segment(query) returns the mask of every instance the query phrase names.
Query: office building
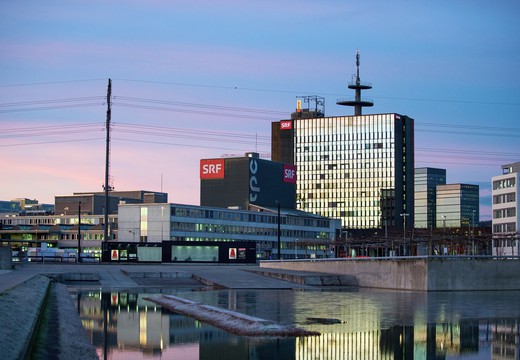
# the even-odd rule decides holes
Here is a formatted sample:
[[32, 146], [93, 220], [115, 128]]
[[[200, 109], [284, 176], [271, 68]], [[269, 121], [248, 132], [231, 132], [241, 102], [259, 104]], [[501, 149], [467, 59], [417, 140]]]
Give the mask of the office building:
[[271, 161], [259, 158], [259, 153], [247, 153], [244, 157], [207, 159], [200, 160], [200, 205], [207, 206], [241, 209], [249, 209], [250, 205], [274, 208], [280, 207], [290, 209], [295, 209], [296, 197], [296, 171], [294, 165]]
[[446, 170], [443, 169], [424, 167], [424, 168], [415, 168], [414, 194], [415, 228], [424, 228], [431, 229], [436, 227], [436, 189], [437, 185], [446, 185]]
[[[280, 223], [280, 253], [283, 258], [294, 258], [327, 257], [332, 256], [330, 244], [339, 234], [341, 226], [338, 220], [325, 218], [297, 210], [281, 209], [279, 216], [276, 209], [251, 206], [252, 210], [242, 210], [178, 204], [121, 204], [119, 208], [118, 237], [119, 242], [133, 243], [135, 249], [138, 244], [160, 244], [165, 241], [170, 242], [169, 246], [183, 246], [183, 250], [200, 247], [197, 254], [193, 249], [190, 261], [219, 261], [219, 257], [215, 255], [215, 243], [248, 243], [253, 245], [259, 258], [278, 257], [278, 223]], [[185, 261], [185, 257], [174, 255], [176, 251], [172, 250], [172, 257], [162, 261]], [[144, 260], [142, 255], [138, 258]]]
[[519, 213], [520, 195], [519, 189], [520, 175], [520, 161], [502, 166], [502, 175], [492, 177], [492, 211], [493, 255], [519, 255], [520, 246], [519, 241], [519, 229], [520, 217]]
[[[72, 195], [55, 196], [55, 214], [77, 214], [81, 204], [81, 210], [82, 214], [97, 215], [105, 213], [105, 192], [77, 192]], [[109, 191], [109, 214], [117, 214], [118, 206], [120, 202], [131, 203], [164, 203], [168, 201], [168, 193], [141, 190], [133, 191]]]
[[360, 90], [372, 88], [359, 82], [359, 53], [357, 59], [358, 70], [356, 81], [350, 84], [349, 88], [356, 90], [356, 98], [352, 100], [338, 100], [338, 104], [355, 106], [357, 115], [328, 117], [323, 116], [321, 111], [317, 117], [298, 116], [307, 113], [298, 109], [290, 119], [272, 123], [272, 160], [294, 164], [298, 172], [296, 196], [297, 208], [323, 216], [341, 219], [343, 228], [352, 230], [359, 229], [381, 229], [385, 227], [402, 230], [404, 226], [411, 227], [414, 221], [414, 121], [410, 117], [393, 113], [366, 115], [361, 115], [361, 107], [373, 105], [370, 101], [362, 100]]
[[436, 228], [468, 228], [468, 232], [478, 224], [479, 218], [479, 186], [468, 184], [448, 184], [444, 185], [437, 185], [436, 206]]

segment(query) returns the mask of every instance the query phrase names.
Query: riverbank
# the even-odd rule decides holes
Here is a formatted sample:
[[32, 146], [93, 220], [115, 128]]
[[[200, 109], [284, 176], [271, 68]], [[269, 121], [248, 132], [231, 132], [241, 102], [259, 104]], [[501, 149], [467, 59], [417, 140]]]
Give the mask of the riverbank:
[[0, 294], [0, 325], [0, 345], [3, 359], [23, 359], [29, 357], [37, 359], [80, 359], [89, 360], [98, 358], [94, 347], [90, 344], [67, 289], [65, 285], [55, 283], [45, 276], [38, 275]]
[[150, 264], [137, 265], [101, 264], [30, 264], [13, 270], [0, 270], [0, 344], [0, 348], [5, 350], [1, 357], [5, 359], [22, 359], [31, 351], [40, 358], [75, 359], [98, 359], [94, 347], [91, 345], [79, 318], [66, 285], [61, 282], [78, 287], [88, 287], [108, 289], [141, 289], [162, 287], [167, 288], [205, 287], [243, 289], [310, 289], [317, 288], [306, 284], [324, 285], [312, 278], [320, 278], [319, 274], [288, 272], [285, 279], [277, 273], [277, 278], [264, 276], [257, 266], [192, 265]]

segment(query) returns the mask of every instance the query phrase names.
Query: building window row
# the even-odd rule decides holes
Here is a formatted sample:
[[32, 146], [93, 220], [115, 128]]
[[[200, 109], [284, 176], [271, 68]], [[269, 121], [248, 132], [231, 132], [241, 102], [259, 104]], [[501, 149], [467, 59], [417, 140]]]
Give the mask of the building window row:
[[[187, 217], [203, 219], [211, 219], [231, 221], [251, 223], [268, 224], [277, 224], [278, 220], [277, 214], [256, 213], [250, 213], [231, 211], [209, 210], [201, 210], [178, 207], [172, 207], [172, 215], [179, 217]], [[280, 220], [282, 225], [293, 225], [307, 227], [314, 227], [329, 228], [330, 224], [330, 220], [322, 220], [307, 218], [284, 216], [282, 216]]]
[[497, 180], [493, 182], [493, 190], [497, 190], [506, 188], [510, 188], [515, 187], [516, 183], [516, 179], [513, 177], [514, 178], [509, 178], [505, 179]]
[[493, 218], [495, 219], [512, 217], [516, 216], [516, 208], [508, 208], [506, 209], [502, 209], [494, 210], [493, 213]]
[[511, 223], [495, 224], [493, 224], [493, 233], [509, 233], [516, 232], [517, 226], [516, 228], [516, 223], [512, 222]]
[[[175, 222], [172, 223], [172, 227], [177, 232], [205, 232], [217, 234], [233, 234], [253, 236], [267, 236], [274, 237], [278, 235], [277, 228], [259, 228], [247, 226], [238, 226], [214, 224]], [[313, 231], [289, 229], [281, 229], [281, 236], [288, 237], [306, 239], [314, 239], [326, 237], [326, 233], [322, 231]]]
[[515, 202], [515, 198], [516, 194], [514, 193], [509, 193], [505, 194], [497, 195], [493, 196], [493, 204], [497, 204], [506, 203]]

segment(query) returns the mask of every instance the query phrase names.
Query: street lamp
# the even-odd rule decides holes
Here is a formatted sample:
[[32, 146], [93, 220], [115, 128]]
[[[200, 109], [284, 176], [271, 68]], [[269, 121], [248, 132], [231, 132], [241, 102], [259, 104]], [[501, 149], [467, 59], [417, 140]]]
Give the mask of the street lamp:
[[446, 230], [445, 232], [446, 226], [446, 216], [444, 215], [442, 215], [443, 221], [443, 241], [441, 243], [442, 248], [441, 249], [441, 255], [445, 254], [444, 253], [444, 239], [446, 235], [445, 236]]
[[475, 219], [474, 221], [476, 210], [473, 210], [472, 213], [472, 225], [471, 232], [472, 248], [472, 252], [474, 256], [475, 254], [475, 242], [474, 235]]
[[78, 263], [81, 262], [81, 255], [80, 257], [81, 251], [81, 243], [80, 245], [81, 237], [81, 201], [79, 201], [78, 208], [78, 235], [77, 233], [78, 241], [77, 247], [78, 259]]
[[[402, 213], [399, 215], [403, 217], [403, 246], [405, 246], [406, 242], [406, 217], [410, 215], [407, 213]], [[410, 245], [409, 254], [407, 255], [411, 256], [411, 242]]]
[[278, 252], [278, 260], [282, 259], [281, 258], [281, 220], [280, 209], [280, 205], [279, 201], [276, 201], [277, 207], [277, 238], [278, 244], [277, 242]]

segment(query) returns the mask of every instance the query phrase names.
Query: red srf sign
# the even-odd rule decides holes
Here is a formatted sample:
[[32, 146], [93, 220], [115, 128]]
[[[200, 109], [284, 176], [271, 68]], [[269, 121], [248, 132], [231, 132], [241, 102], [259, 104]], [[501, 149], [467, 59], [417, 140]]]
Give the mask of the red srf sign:
[[296, 168], [294, 165], [284, 164], [283, 167], [283, 182], [290, 183], [296, 183]]
[[292, 121], [290, 120], [282, 120], [284, 121], [280, 121], [280, 130], [291, 130], [292, 128]]
[[223, 179], [225, 174], [225, 159], [207, 159], [200, 161], [200, 179]]

